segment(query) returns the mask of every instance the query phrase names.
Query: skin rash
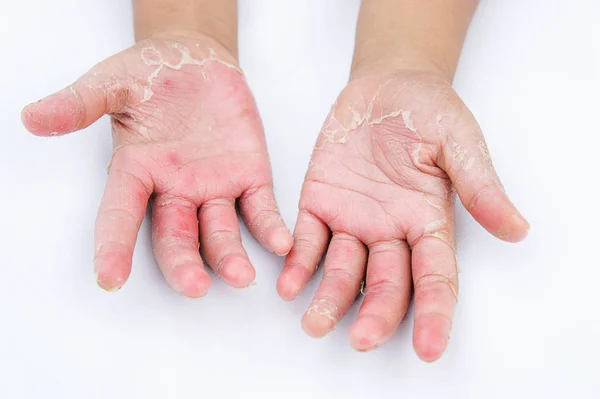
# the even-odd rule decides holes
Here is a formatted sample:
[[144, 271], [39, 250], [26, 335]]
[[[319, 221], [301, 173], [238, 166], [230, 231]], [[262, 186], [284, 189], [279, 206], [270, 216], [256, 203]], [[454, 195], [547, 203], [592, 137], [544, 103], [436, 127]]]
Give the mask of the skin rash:
[[[251, 93], [235, 59], [216, 40], [203, 36], [160, 35], [140, 42], [135, 46], [99, 64], [68, 88], [25, 108], [22, 115], [25, 126], [37, 135], [65, 134], [88, 126], [105, 113], [111, 115], [114, 144], [106, 190], [99, 211], [96, 225], [94, 262], [98, 284], [109, 292], [120, 289], [129, 276], [136, 235], [149, 202], [153, 213], [152, 227], [154, 253], [167, 281], [176, 292], [189, 297], [200, 297], [206, 294], [211, 280], [204, 269], [204, 260], [233, 287], [246, 287], [254, 281], [255, 272], [242, 245], [235, 205], [236, 200], [251, 232], [268, 250], [285, 256], [291, 247], [292, 238], [282, 220], [274, 197], [270, 167], [261, 122]], [[199, 243], [205, 258], [198, 251]]]
[[303, 327], [310, 336], [321, 337], [331, 331], [348, 310], [365, 280], [365, 297], [356, 322], [350, 330], [351, 345], [360, 350], [370, 350], [383, 344], [394, 332], [405, 314], [412, 289], [415, 295], [415, 345], [424, 360], [435, 360], [446, 347], [451, 329], [451, 321], [458, 298], [458, 271], [454, 226], [454, 200], [456, 192], [467, 209], [492, 233], [509, 241], [517, 241], [523, 238], [528, 226], [508, 199], [494, 169], [482, 133], [474, 118], [446, 81], [433, 74], [413, 71], [377, 70], [351, 81], [338, 98], [324, 124], [311, 159], [302, 192], [299, 217], [294, 234], [295, 244], [286, 260], [284, 270], [278, 282], [278, 291], [284, 299], [292, 300], [306, 284], [325, 253], [323, 280], [302, 320]]
[[233, 0], [134, 0], [136, 45], [102, 62], [66, 89], [26, 107], [21, 116], [28, 131], [41, 136], [58, 136], [86, 128], [103, 115], [110, 114], [114, 149], [108, 168], [108, 180], [96, 222], [94, 264], [98, 285], [111, 292], [120, 289], [129, 277], [135, 240], [149, 203], [152, 209], [152, 233], [154, 254], [168, 284], [178, 293], [195, 299], [206, 294], [210, 284], [205, 262], [233, 288], [251, 285], [256, 273], [242, 245], [236, 204], [253, 236], [268, 250], [287, 258], [276, 287], [282, 299], [293, 300], [304, 288], [325, 254], [323, 279], [301, 322], [310, 336], [322, 337], [334, 328], [361, 291], [365, 297], [348, 337], [355, 350], [366, 351], [380, 346], [392, 336], [404, 316], [413, 292], [415, 311], [413, 346], [423, 361], [436, 361], [447, 347], [458, 296], [458, 271], [453, 210], [456, 193], [471, 215], [493, 235], [514, 243], [526, 237], [529, 226], [508, 198], [497, 175], [479, 125], [450, 85], [476, 0], [362, 0], [350, 83], [340, 94], [321, 130], [305, 177], [293, 239], [283, 222], [276, 203], [262, 124], [254, 100], [237, 62], [237, 2]]

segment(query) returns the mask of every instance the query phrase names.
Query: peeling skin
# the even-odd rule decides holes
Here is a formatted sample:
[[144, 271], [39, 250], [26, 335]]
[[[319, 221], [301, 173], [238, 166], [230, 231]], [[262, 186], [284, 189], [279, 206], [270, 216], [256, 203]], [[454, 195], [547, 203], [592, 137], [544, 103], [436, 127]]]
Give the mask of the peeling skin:
[[[100, 279], [98, 271], [95, 265], [94, 270], [95, 279], [98, 285], [104, 290], [110, 292], [115, 292], [121, 289], [125, 282], [123, 279], [116, 277], [111, 277], [110, 280]], [[97, 258], [103, 247], [103, 244], [98, 244], [94, 252], [94, 260]], [[112, 286], [112, 288], [104, 288], [108, 286]]]
[[[148, 82], [145, 88], [144, 96], [141, 103], [148, 101], [153, 97], [154, 93], [152, 89], [154, 79], [159, 76], [160, 72], [165, 68], [177, 71], [181, 70], [184, 65], [195, 65], [203, 68], [208, 62], [216, 62], [228, 68], [236, 70], [241, 74], [242, 72], [238, 67], [217, 58], [216, 52], [211, 48], [209, 49], [210, 57], [203, 59], [195, 59], [191, 54], [189, 48], [179, 43], [174, 42], [171, 46], [181, 52], [181, 60], [176, 64], [172, 64], [165, 60], [159, 50], [155, 48], [152, 43], [141, 50], [141, 57], [145, 64], [149, 66], [155, 66], [157, 67], [149, 76], [147, 80]], [[203, 79], [208, 80], [208, 74], [203, 69]]]
[[[448, 139], [452, 140], [452, 151], [451, 156], [454, 161], [458, 164], [460, 168], [466, 171], [471, 170], [474, 165], [476, 161], [475, 157], [469, 157], [469, 151], [462, 146], [457, 142], [450, 137]], [[436, 118], [436, 123], [438, 127], [438, 133], [440, 137], [447, 136], [447, 132], [442, 122], [443, 118], [447, 116], [443, 115], [438, 115]]]
[[502, 185], [493, 165], [492, 159], [485, 141], [481, 140], [478, 144], [478, 148], [482, 156], [483, 170], [484, 178], [492, 177], [498, 184], [500, 188], [504, 190], [504, 186]]
[[[99, 278], [97, 271], [95, 274], [97, 283], [102, 289], [108, 292], [115, 292], [119, 291], [122, 287], [124, 285], [125, 281], [120, 278], [113, 278], [109, 281], [104, 280]], [[104, 288], [108, 285], [106, 284], [112, 285], [112, 288]]]
[[416, 147], [412, 154], [414, 164], [417, 166], [420, 164], [420, 152], [422, 148], [422, 137], [418, 133], [416, 129], [413, 124], [411, 117], [411, 111], [402, 111], [402, 117], [407, 128], [416, 134], [417, 139], [418, 137], [418, 142]]
[[[369, 103], [364, 114], [351, 107], [348, 108], [352, 114], [352, 119], [347, 127], [343, 125], [338, 119], [335, 113], [337, 106], [337, 101], [333, 106], [327, 121], [322, 129], [321, 134], [323, 138], [323, 146], [326, 142], [341, 144], [345, 144], [348, 139], [348, 135], [364, 125], [373, 126], [381, 124], [387, 119], [394, 118], [401, 116], [406, 127], [417, 136], [419, 142], [413, 156], [417, 161], [422, 144], [422, 140], [413, 124], [411, 117], [411, 111], [399, 109], [379, 116], [374, 116], [374, 105], [380, 94], [381, 88], [373, 97]], [[322, 145], [321, 147], [316, 149], [322, 149]]]
[[328, 176], [328, 171], [324, 168], [317, 165], [314, 161], [310, 160], [309, 163], [309, 170], [314, 177], [318, 179], [327, 180]]
[[[434, 203], [429, 199], [427, 194], [423, 193], [424, 198], [427, 203], [438, 210], [440, 212], [441, 218], [425, 225], [423, 234], [420, 238], [427, 237], [433, 237], [439, 239], [451, 248], [454, 254], [457, 273], [461, 272], [459, 265], [457, 251], [455, 245], [453, 244], [447, 231], [448, 219], [443, 207]], [[447, 196], [451, 199], [454, 194], [454, 188], [452, 188]]]
[[98, 244], [95, 250], [94, 254], [94, 258], [95, 260], [102, 249], [103, 245], [102, 244]]
[[457, 162], [463, 170], [467, 171], [471, 169], [475, 163], [476, 159], [468, 156], [468, 151], [459, 144], [453, 141], [452, 148], [452, 156], [453, 160]]
[[417, 286], [422, 285], [426, 283], [437, 282], [441, 282], [446, 284], [450, 289], [456, 301], [458, 302], [458, 293], [456, 289], [452, 283], [449, 278], [441, 274], [431, 273], [432, 274], [427, 274], [421, 277], [417, 282]]
[[417, 133], [416, 129], [411, 118], [411, 111], [405, 111], [403, 110], [401, 111], [402, 117], [407, 128], [413, 132]]
[[148, 139], [150, 139], [149, 135], [148, 134], [148, 129], [147, 127], [142, 125], [142, 126], [139, 127], [139, 133], [143, 136]]
[[360, 295], [361, 293], [364, 297], [366, 294], [366, 282], [364, 279], [361, 283], [360, 290]]
[[307, 315], [314, 313], [318, 315], [323, 316], [331, 320], [336, 324], [338, 320], [337, 318], [339, 311], [338, 307], [334, 303], [327, 299], [322, 299], [320, 300], [316, 300], [312, 302], [311, 306], [307, 309], [306, 314]]
[[78, 113], [80, 115], [79, 119], [77, 123], [68, 133], [72, 133], [80, 128], [83, 122], [84, 116], [85, 118], [84, 106], [83, 102], [80, 96], [71, 84], [69, 88], [69, 89], [77, 101]]
[[438, 127], [438, 132], [439, 136], [444, 136], [448, 133], [442, 124], [442, 122], [443, 118], [447, 116], [445, 115], [438, 115], [436, 118], [436, 123]]
[[448, 219], [446, 215], [445, 211], [443, 207], [434, 203], [429, 199], [427, 194], [423, 192], [423, 196], [426, 202], [440, 212], [441, 218], [431, 222], [427, 223], [424, 228], [424, 232], [422, 237], [433, 237], [439, 239], [452, 248], [452, 249], [456, 255], [456, 248], [451, 242], [448, 232], [446, 231], [448, 224]]
[[[258, 230], [257, 239], [263, 239], [265, 235], [270, 229], [273, 225], [272, 220], [266, 215], [256, 217], [252, 220], [247, 221], [248, 227], [254, 229]], [[252, 205], [260, 209], [277, 209], [277, 204], [275, 200], [266, 195], [261, 197], [262, 203]], [[279, 215], [279, 220], [283, 220]], [[268, 250], [272, 253], [274, 251]], [[276, 254], [279, 255], [285, 255], [283, 254]]]
[[112, 165], [113, 159], [115, 155], [120, 148], [124, 147], [124, 145], [119, 145], [115, 147], [112, 152], [111, 157], [107, 165], [107, 173], [110, 173], [110, 170]]

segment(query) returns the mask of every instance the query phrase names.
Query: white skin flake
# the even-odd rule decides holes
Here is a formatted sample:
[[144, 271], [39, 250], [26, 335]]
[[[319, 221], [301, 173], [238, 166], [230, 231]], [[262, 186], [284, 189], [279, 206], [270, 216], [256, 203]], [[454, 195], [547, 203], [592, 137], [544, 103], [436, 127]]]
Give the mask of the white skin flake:
[[[160, 52], [151, 44], [141, 50], [141, 57], [145, 64], [149, 66], [156, 66], [157, 68], [149, 75], [147, 87], [145, 89], [144, 95], [141, 104], [151, 99], [153, 95], [152, 87], [154, 79], [159, 75], [163, 68], [179, 71], [184, 65], [194, 65], [202, 67], [210, 62], [215, 62], [242, 73], [240, 69], [234, 65], [218, 59], [214, 50], [209, 48], [210, 57], [203, 59], [195, 59], [191, 54], [189, 48], [178, 43], [172, 43], [172, 47], [181, 52], [181, 60], [176, 64], [172, 64], [165, 60]], [[204, 79], [207, 80], [208, 76], [205, 71], [202, 71]]]
[[69, 88], [69, 89], [77, 101], [78, 113], [80, 116], [80, 118], [76, 125], [75, 125], [71, 131], [77, 131], [83, 122], [83, 119], [85, 115], [84, 108], [84, 106], [81, 98], [77, 92], [73, 87], [72, 84]]
[[419, 142], [413, 156], [418, 160], [420, 150], [422, 145], [420, 137], [415, 127], [411, 118], [411, 111], [403, 110], [396, 110], [386, 114], [375, 116], [373, 111], [375, 103], [379, 95], [378, 91], [368, 105], [363, 116], [355, 108], [348, 107], [352, 114], [352, 119], [349, 126], [344, 126], [338, 119], [335, 113], [337, 106], [337, 102], [333, 106], [328, 119], [323, 128], [321, 134], [324, 139], [323, 144], [328, 142], [332, 143], [343, 144], [347, 142], [349, 133], [353, 132], [366, 123], [369, 126], [381, 124], [387, 119], [394, 118], [401, 116], [407, 129], [414, 133], [417, 137]]
[[328, 299], [317, 300], [313, 301], [311, 305], [308, 309], [306, 313], [307, 315], [313, 313], [323, 316], [337, 323], [337, 318], [339, 310], [337, 306]]
[[483, 168], [484, 179], [485, 178], [492, 176], [499, 186], [503, 188], [503, 187], [495, 171], [490, 153], [486, 144], [484, 141], [479, 141], [478, 146], [479, 150], [482, 156]]
[[426, 202], [437, 210], [439, 211], [441, 218], [433, 221], [425, 225], [423, 237], [434, 237], [439, 239], [452, 248], [453, 251], [456, 252], [454, 245], [451, 243], [449, 235], [447, 231], [448, 219], [445, 211], [443, 207], [432, 202], [429, 198], [427, 194], [423, 193], [423, 196]]
[[458, 293], [454, 285], [449, 278], [441, 274], [432, 273], [423, 276], [418, 280], [417, 285], [422, 285], [428, 283], [437, 282], [441, 282], [446, 284], [450, 289], [456, 301], [458, 302]]
[[436, 123], [438, 127], [438, 132], [439, 136], [444, 136], [447, 134], [446, 130], [442, 124], [442, 121], [445, 116], [446, 115], [438, 115], [436, 118]]

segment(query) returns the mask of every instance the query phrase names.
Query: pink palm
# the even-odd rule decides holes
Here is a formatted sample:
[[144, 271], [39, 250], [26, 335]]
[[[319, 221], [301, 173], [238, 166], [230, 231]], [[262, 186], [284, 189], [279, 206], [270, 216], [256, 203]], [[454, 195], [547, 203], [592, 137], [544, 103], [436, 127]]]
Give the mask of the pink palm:
[[199, 242], [209, 264], [231, 285], [242, 288], [253, 281], [255, 272], [242, 245], [235, 207], [236, 199], [252, 233], [265, 247], [281, 255], [286, 254], [292, 245], [292, 238], [282, 221], [274, 198], [270, 166], [261, 122], [253, 97], [235, 60], [223, 47], [209, 37], [174, 34], [154, 37], [102, 62], [68, 88], [23, 109], [23, 122], [32, 133], [43, 136], [68, 133], [87, 127], [104, 114], [110, 114], [113, 128], [114, 148], [106, 191], [97, 217], [95, 266], [99, 284], [107, 290], [120, 289], [130, 274], [133, 249], [148, 201], [152, 197], [154, 252], [167, 281], [177, 292], [190, 297], [203, 296], [211, 283], [198, 250]]
[[368, 350], [381, 344], [393, 334], [405, 314], [413, 286], [415, 291], [415, 349], [424, 360], [436, 360], [446, 347], [458, 290], [453, 211], [454, 186], [470, 213], [493, 234], [508, 241], [518, 241], [525, 237], [529, 226], [506, 196], [493, 168], [484, 139], [475, 120], [449, 85], [438, 77], [421, 73], [396, 71], [391, 73], [372, 73], [353, 80], [341, 94], [321, 132], [305, 179], [300, 202], [300, 212], [294, 234], [295, 242], [278, 283], [278, 290], [283, 299], [292, 300], [310, 279], [329, 243], [324, 266], [324, 276], [313, 303], [303, 317], [303, 327], [312, 336], [322, 336], [329, 332], [346, 312], [356, 296], [366, 273], [366, 296], [357, 320], [350, 331], [351, 345], [360, 350]]

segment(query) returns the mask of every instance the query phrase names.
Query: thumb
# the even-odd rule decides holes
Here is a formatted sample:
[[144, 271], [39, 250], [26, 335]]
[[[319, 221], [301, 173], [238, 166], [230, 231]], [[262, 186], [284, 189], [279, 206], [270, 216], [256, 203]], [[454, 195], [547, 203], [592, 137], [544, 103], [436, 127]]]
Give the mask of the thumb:
[[440, 135], [445, 138], [439, 166], [446, 172], [452, 181], [461, 201], [470, 214], [488, 231], [502, 240], [510, 242], [517, 242], [522, 240], [527, 236], [529, 229], [529, 224], [513, 204], [506, 193], [495, 170], [483, 135], [474, 117], [467, 110], [467, 115], [459, 120], [453, 120], [449, 117], [438, 118], [438, 124]]
[[129, 98], [129, 89], [124, 73], [113, 67], [110, 59], [98, 65], [71, 85], [60, 91], [25, 107], [21, 114], [22, 122], [28, 131], [38, 136], [61, 135], [73, 132], [88, 127], [106, 113], [118, 112], [126, 105]]

